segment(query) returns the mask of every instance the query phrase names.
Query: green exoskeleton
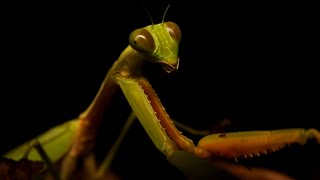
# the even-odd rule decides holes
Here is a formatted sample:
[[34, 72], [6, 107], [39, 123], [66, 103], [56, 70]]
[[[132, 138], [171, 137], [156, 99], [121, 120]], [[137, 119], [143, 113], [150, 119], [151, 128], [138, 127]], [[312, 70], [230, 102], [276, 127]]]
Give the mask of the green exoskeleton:
[[[184, 151], [203, 159], [209, 158], [213, 156], [222, 156], [228, 158], [234, 158], [258, 155], [266, 151], [280, 148], [286, 144], [297, 143], [304, 144], [308, 138], [316, 138], [320, 143], [320, 133], [315, 129], [292, 129], [269, 131], [257, 131], [216, 134], [203, 137], [196, 146], [192, 140], [184, 136], [176, 127], [162, 105], [158, 96], [148, 81], [141, 72], [142, 65], [147, 61], [161, 65], [165, 71], [169, 73], [179, 69], [179, 59], [178, 55], [181, 36], [181, 31], [178, 25], [173, 22], [162, 22], [158, 24], [154, 24], [134, 30], [129, 37], [129, 44], [120, 55], [108, 72], [95, 98], [88, 108], [75, 119], [53, 128], [33, 140], [22, 145], [8, 152], [4, 156], [11, 159], [18, 160], [24, 157], [33, 160], [42, 160], [47, 157], [46, 163], [53, 173], [58, 170], [55, 177], [57, 179], [70, 179], [79, 167], [79, 163], [91, 158], [89, 158], [95, 145], [97, 127], [101, 124], [102, 119], [102, 115], [105, 109], [112, 105], [112, 97], [117, 90], [121, 89], [132, 109], [131, 121], [136, 117], [142, 125], [158, 150], [162, 153], [170, 160], [177, 151]], [[39, 155], [39, 149], [43, 149], [46, 155]], [[226, 165], [221, 167], [233, 170], [230, 166]], [[97, 176], [102, 175], [99, 172]]]

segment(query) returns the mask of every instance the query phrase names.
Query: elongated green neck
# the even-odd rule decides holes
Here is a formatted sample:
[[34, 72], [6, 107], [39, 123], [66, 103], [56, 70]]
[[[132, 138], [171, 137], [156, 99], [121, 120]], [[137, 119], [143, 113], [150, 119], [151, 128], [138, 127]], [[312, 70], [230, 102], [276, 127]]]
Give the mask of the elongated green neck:
[[116, 76], [120, 76], [128, 78], [132, 78], [136, 76], [140, 75], [141, 67], [142, 64], [145, 59], [145, 56], [128, 46], [120, 55], [117, 61], [115, 61], [113, 65], [108, 72], [99, 90], [94, 99], [88, 108], [81, 114], [81, 118], [87, 119], [89, 121], [100, 121], [101, 117], [104, 112], [110, 105], [112, 101], [112, 97], [119, 88], [114, 77]]
[[109, 70], [97, 94], [92, 102], [84, 112], [80, 114], [79, 119], [80, 120], [75, 141], [70, 152], [75, 157], [84, 155], [89, 152], [95, 144], [96, 134], [97, 136], [97, 130], [101, 124], [103, 118], [102, 117], [105, 111], [112, 103], [113, 97], [116, 92], [119, 88], [118, 84], [116, 80], [115, 76], [120, 76], [129, 78], [139, 74], [141, 65], [145, 57], [133, 49], [129, 45], [121, 54], [118, 59]]
[[128, 46], [121, 54], [119, 58], [114, 64], [109, 73], [112, 73], [112, 77], [111, 77], [114, 82], [117, 82], [116, 78], [114, 77], [119, 76], [127, 78], [134, 78], [141, 75], [141, 72], [142, 64], [146, 61], [147, 57], [143, 54], [140, 52], [138, 52], [135, 50], [130, 46]]

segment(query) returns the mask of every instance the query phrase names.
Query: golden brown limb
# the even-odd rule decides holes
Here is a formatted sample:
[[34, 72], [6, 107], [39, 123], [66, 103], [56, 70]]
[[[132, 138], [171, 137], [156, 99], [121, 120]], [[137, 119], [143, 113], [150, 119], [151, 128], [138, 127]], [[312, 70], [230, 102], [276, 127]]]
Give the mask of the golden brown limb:
[[302, 129], [286, 129], [267, 131], [257, 131], [237, 132], [227, 133], [213, 134], [205, 137], [200, 140], [198, 146], [216, 155], [221, 156], [228, 158], [247, 157], [251, 157], [255, 155], [259, 156], [262, 153], [266, 153], [269, 151], [275, 151], [287, 145], [296, 143], [302, 145], [306, 143], [309, 138], [315, 138], [319, 143], [319, 132], [315, 129], [310, 129], [306, 130], [301, 128]]
[[179, 148], [184, 150], [188, 152], [194, 152], [195, 148], [193, 142], [189, 139], [187, 137], [183, 136], [181, 132], [177, 130], [169, 116], [162, 105], [160, 101], [160, 100], [148, 81], [144, 78], [140, 78], [137, 81], [143, 90], [149, 100], [152, 107], [157, 117], [158, 118], [161, 125], [165, 130], [170, 139], [174, 141]]

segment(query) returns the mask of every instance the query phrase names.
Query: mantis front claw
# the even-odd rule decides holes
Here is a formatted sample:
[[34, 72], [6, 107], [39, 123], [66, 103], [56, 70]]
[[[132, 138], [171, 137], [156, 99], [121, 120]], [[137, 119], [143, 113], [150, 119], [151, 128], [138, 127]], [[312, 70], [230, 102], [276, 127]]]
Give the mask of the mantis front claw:
[[289, 129], [266, 131], [256, 131], [238, 132], [214, 134], [203, 137], [196, 147], [193, 142], [182, 134], [174, 125], [162, 105], [158, 97], [147, 80], [143, 78], [135, 79], [118, 78], [118, 82], [129, 102], [133, 110], [158, 149], [167, 156], [169, 156], [175, 151], [179, 149], [192, 153], [199, 157], [204, 158], [212, 156], [220, 156], [226, 158], [251, 157], [266, 153], [270, 151], [275, 151], [287, 145], [296, 143], [301, 144], [305, 144], [309, 138], [316, 138], [319, 143], [320, 141], [320, 133], [315, 129]]

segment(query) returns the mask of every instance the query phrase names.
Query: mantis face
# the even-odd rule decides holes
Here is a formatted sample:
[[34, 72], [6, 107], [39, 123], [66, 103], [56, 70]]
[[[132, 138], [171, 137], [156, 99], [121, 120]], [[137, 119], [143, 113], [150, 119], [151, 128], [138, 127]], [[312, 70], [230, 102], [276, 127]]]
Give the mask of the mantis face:
[[146, 27], [138, 29], [132, 32], [129, 37], [129, 43], [132, 48], [147, 56], [147, 59], [153, 62], [158, 63], [163, 65], [164, 71], [171, 72], [178, 69], [179, 65], [178, 50], [181, 37], [181, 33], [180, 29], [178, 25], [172, 22], [164, 22], [159, 24], [146, 26]]

